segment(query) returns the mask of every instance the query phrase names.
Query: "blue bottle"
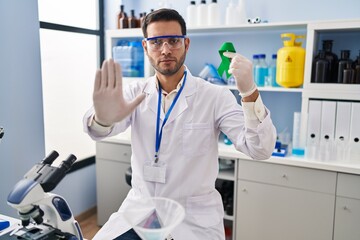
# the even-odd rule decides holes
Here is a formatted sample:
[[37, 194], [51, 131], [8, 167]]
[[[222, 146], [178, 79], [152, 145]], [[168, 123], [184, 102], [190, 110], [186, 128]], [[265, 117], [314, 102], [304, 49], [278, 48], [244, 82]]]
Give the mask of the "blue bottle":
[[276, 82], [276, 68], [277, 54], [272, 54], [272, 59], [269, 65], [268, 72], [268, 77], [270, 78], [271, 84], [274, 87], [280, 87]]
[[265, 85], [265, 77], [269, 76], [268, 75], [268, 67], [265, 60], [266, 56], [265, 54], [259, 54], [259, 62], [255, 67], [255, 82], [257, 86], [262, 87]]
[[144, 77], [144, 53], [142, 45], [140, 41], [133, 41], [129, 43], [131, 50], [131, 59], [132, 57], [131, 66], [132, 74], [130, 74], [134, 77]]
[[252, 62], [253, 66], [253, 76], [255, 80], [255, 69], [258, 64], [259, 64], [259, 55], [255, 54], [254, 53]]

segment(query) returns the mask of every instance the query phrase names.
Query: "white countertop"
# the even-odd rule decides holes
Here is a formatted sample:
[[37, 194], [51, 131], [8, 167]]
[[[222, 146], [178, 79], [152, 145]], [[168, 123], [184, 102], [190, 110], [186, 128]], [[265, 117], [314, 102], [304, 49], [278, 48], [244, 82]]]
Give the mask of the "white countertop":
[[[307, 159], [303, 157], [289, 156], [285, 157], [272, 157], [267, 160], [263, 160], [269, 163], [279, 164], [291, 166], [310, 168], [324, 170], [340, 172], [360, 175], [360, 159], [350, 162], [332, 161], [334, 162], [316, 161]], [[235, 149], [233, 145], [226, 145], [222, 143], [219, 143], [219, 158], [225, 158], [238, 159], [251, 160], [251, 158], [240, 152]], [[124, 134], [120, 134], [114, 137], [108, 138], [101, 141], [106, 142], [131, 145], [131, 140], [129, 132]]]

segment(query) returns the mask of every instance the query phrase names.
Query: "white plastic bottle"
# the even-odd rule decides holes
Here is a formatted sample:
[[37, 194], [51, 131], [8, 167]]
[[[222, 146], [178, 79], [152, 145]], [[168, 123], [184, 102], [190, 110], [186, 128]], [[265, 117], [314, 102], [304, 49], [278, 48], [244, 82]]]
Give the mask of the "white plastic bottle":
[[194, 1], [190, 1], [190, 5], [187, 6], [187, 16], [186, 14], [187, 20], [187, 26], [189, 27], [193, 27], [197, 26], [197, 13], [196, 2]]
[[245, 1], [247, 0], [239, 0], [237, 5], [236, 8], [236, 19], [237, 23], [235, 24], [243, 24], [247, 23], [247, 18], [248, 20], [246, 9], [246, 5]]
[[219, 26], [221, 24], [220, 19], [220, 12], [219, 3], [218, 5], [217, 0], [211, 0], [213, 1], [209, 4], [208, 5], [208, 25], [211, 26]]
[[207, 20], [208, 20], [207, 11], [206, 0], [201, 0], [201, 2], [197, 7], [197, 26], [201, 27], [206, 26], [208, 25]]
[[234, 5], [233, 0], [230, 0], [230, 1], [226, 9], [225, 20], [225, 25], [229, 26], [237, 24], [236, 23], [237, 14], [235, 4]]

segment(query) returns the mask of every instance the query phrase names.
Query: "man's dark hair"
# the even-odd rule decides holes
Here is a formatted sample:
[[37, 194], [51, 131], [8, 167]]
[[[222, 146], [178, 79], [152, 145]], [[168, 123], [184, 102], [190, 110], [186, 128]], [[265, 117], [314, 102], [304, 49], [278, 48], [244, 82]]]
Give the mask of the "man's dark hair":
[[173, 9], [169, 9], [164, 8], [157, 10], [147, 14], [142, 24], [142, 29], [144, 37], [146, 38], [148, 37], [147, 32], [147, 28], [149, 24], [153, 22], [164, 21], [176, 21], [180, 24], [182, 33], [182, 35], [186, 35], [186, 25], [185, 21], [181, 15], [175, 10]]

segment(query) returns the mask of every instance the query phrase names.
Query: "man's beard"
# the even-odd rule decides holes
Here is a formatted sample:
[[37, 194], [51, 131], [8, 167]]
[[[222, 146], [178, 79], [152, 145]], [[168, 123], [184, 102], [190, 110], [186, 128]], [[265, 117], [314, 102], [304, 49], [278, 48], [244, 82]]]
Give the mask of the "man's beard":
[[156, 71], [160, 73], [165, 76], [171, 76], [177, 73], [179, 70], [183, 65], [185, 61], [186, 53], [185, 51], [184, 53], [180, 58], [178, 63], [177, 61], [174, 67], [175, 68], [162, 68], [158, 65], [156, 65], [155, 61], [153, 58], [149, 57], [150, 64], [156, 69]]

